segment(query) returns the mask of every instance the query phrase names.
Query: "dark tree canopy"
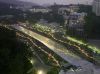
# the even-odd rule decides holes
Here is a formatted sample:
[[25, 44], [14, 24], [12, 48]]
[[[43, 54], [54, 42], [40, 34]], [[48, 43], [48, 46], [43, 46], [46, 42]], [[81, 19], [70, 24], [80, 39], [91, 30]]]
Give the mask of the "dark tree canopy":
[[0, 27], [0, 74], [26, 74], [27, 69], [29, 69], [31, 65], [30, 64], [28, 60], [27, 61], [27, 57], [26, 59], [24, 53], [26, 51], [27, 47], [24, 43], [17, 40], [15, 32], [4, 28], [2, 27]]

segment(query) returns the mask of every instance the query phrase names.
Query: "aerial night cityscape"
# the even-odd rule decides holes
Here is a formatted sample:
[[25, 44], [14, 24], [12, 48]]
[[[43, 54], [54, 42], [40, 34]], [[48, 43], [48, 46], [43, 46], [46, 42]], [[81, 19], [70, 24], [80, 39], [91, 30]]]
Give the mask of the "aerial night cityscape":
[[100, 0], [0, 0], [0, 74], [100, 74]]

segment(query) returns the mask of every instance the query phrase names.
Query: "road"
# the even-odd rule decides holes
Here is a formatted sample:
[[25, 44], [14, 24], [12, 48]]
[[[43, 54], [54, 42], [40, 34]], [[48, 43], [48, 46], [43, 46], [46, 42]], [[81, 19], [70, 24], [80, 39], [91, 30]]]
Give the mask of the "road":
[[74, 54], [67, 50], [67, 48], [61, 44], [56, 42], [57, 41], [53, 41], [53, 40], [48, 38], [41, 35], [26, 28], [18, 25], [12, 25], [14, 26], [10, 26], [13, 28], [24, 33], [25, 34], [41, 42], [42, 43], [54, 52], [65, 60], [72, 64], [73, 65], [77, 66], [81, 66], [83, 70], [92, 70], [96, 73], [93, 74], [99, 74], [100, 72], [98, 68], [98, 70], [94, 68], [96, 67], [91, 63], [85, 60], [84, 60], [80, 57]]
[[[13, 26], [13, 28], [14, 28], [30, 36], [39, 41], [48, 47], [47, 47], [50, 48], [50, 49], [62, 57], [62, 58], [66, 59], [68, 61], [71, 63], [72, 62], [72, 64], [77, 66], [81, 66], [81, 64], [80, 63], [78, 63], [78, 61], [82, 60], [82, 63], [84, 61], [85, 64], [89, 63], [89, 62], [87, 62], [85, 63], [85, 60], [82, 60], [81, 58], [68, 51], [66, 47], [56, 42], [57, 42], [52, 40], [46, 37], [45, 37], [32, 31], [27, 29], [21, 26]], [[72, 61], [72, 59], [74, 59], [74, 61]], [[77, 62], [75, 62], [75, 59]], [[68, 58], [66, 58], [68, 56]], [[74, 57], [72, 58], [72, 57]], [[65, 57], [64, 56], [65, 56]], [[71, 60], [71, 61], [70, 60]]]

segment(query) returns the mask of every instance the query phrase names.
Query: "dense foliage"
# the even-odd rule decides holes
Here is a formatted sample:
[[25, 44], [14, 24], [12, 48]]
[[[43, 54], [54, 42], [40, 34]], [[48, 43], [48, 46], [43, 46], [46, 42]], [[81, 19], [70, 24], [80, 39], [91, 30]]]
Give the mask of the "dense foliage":
[[80, 4], [79, 7], [79, 8], [78, 12], [82, 13], [81, 12], [91, 13], [92, 9], [92, 6], [90, 5], [84, 5]]
[[2, 27], [0, 27], [0, 74], [26, 74], [27, 70], [31, 67], [31, 65], [27, 59], [26, 57], [25, 59], [25, 53], [24, 52], [26, 51], [27, 47], [24, 43], [17, 40], [15, 32], [4, 28]]
[[[48, 12], [48, 13], [37, 12], [35, 13], [36, 12], [31, 12], [27, 10], [28, 11], [23, 11], [19, 9], [16, 9], [16, 6], [7, 4], [0, 3], [0, 23], [7, 24], [11, 24], [19, 22], [23, 22], [28, 21], [28, 22], [33, 24], [40, 20], [42, 18], [48, 21], [49, 22], [56, 22], [60, 24], [64, 24], [64, 20], [63, 16], [58, 14], [57, 11]], [[7, 15], [12, 15], [12, 17], [8, 17]], [[10, 8], [10, 6], [13, 6], [15, 8]]]
[[85, 31], [86, 35], [87, 33], [88, 38], [93, 38], [100, 39], [100, 16], [96, 16], [92, 11], [92, 6], [86, 5], [81, 5], [80, 4], [79, 9], [80, 7], [79, 12], [86, 12], [87, 14], [87, 16], [85, 18], [85, 22], [86, 22], [84, 27]]
[[56, 68], [52, 68], [46, 73], [49, 74], [59, 74], [59, 70]]

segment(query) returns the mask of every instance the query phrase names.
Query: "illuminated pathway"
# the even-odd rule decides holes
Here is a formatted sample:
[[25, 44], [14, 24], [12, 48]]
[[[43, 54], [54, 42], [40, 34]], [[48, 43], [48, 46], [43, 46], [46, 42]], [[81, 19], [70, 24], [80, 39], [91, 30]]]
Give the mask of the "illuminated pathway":
[[96, 70], [94, 65], [91, 63], [87, 61], [82, 59], [74, 54], [68, 51], [66, 47], [58, 43], [57, 42], [50, 39], [39, 34], [25, 28], [21, 26], [17, 26], [16, 24], [16, 26], [12, 26], [13, 28], [24, 33], [24, 34], [28, 35], [37, 40], [44, 44], [46, 46], [61, 57], [65, 60], [72, 64], [72, 65], [81, 66], [84, 71], [88, 71], [93, 70], [91, 71], [99, 72], [94, 74], [99, 74], [100, 73], [99, 70]]
[[[90, 49], [95, 53], [95, 52], [100, 53], [99, 49], [97, 49], [97, 48], [87, 44], [88, 43], [85, 43], [74, 38], [67, 36], [65, 37], [64, 35], [63, 38], [68, 40], [72, 42], [73, 42], [73, 43], [71, 43], [65, 40], [66, 41], [64, 41], [60, 39], [60, 40], [55, 37], [54, 35], [49, 32], [47, 33], [43, 28], [42, 30], [39, 28], [34, 26], [33, 28], [38, 31], [38, 32], [43, 33], [51, 37], [56, 41], [58, 41], [62, 43], [64, 43], [71, 46], [72, 47], [78, 48], [76, 49], [78, 50], [88, 58], [91, 59], [95, 60], [95, 58], [94, 57], [89, 55], [90, 54], [86, 52], [84, 48], [83, 48], [79, 46], [83, 45]], [[80, 45], [73, 44], [75, 42], [76, 43]], [[42, 27], [40, 24], [39, 27]], [[24, 27], [25, 27], [25, 26], [24, 25]]]
[[57, 64], [55, 65], [60, 66], [59, 62], [58, 62], [54, 56], [51, 56], [53, 55], [49, 53], [41, 48], [39, 45], [35, 44], [31, 38], [20, 35], [20, 33], [16, 33], [17, 35], [23, 38], [24, 38], [28, 39], [31, 43], [43, 52], [49, 56], [48, 60], [49, 59], [51, 59], [49, 58], [53, 59], [53, 61]]
[[81, 66], [84, 71], [94, 71], [95, 73], [93, 74], [99, 74], [100, 73], [100, 69], [95, 69], [95, 66], [91, 63], [87, 61], [82, 59], [74, 54], [68, 51], [66, 47], [60, 44], [55, 41], [53, 41], [53, 40], [43, 36], [28, 29], [27, 29], [24, 27], [17, 25], [15, 26], [14, 24], [12, 27], [17, 30], [22, 32], [27, 35], [39, 41], [49, 48], [50, 49], [61, 57], [65, 60], [72, 64], [73, 65], [77, 66]]
[[[30, 36], [39, 41], [45, 45], [49, 48], [60, 56], [67, 61], [74, 65], [78, 66], [82, 66], [83, 67], [87, 65], [88, 64], [90, 64], [90, 62], [88, 62], [75, 55], [67, 50], [67, 48], [60, 44], [48, 38], [34, 32], [24, 28], [25, 27], [18, 26], [14, 26], [12, 27]], [[92, 65], [92, 64], [91, 63], [91, 65]]]

